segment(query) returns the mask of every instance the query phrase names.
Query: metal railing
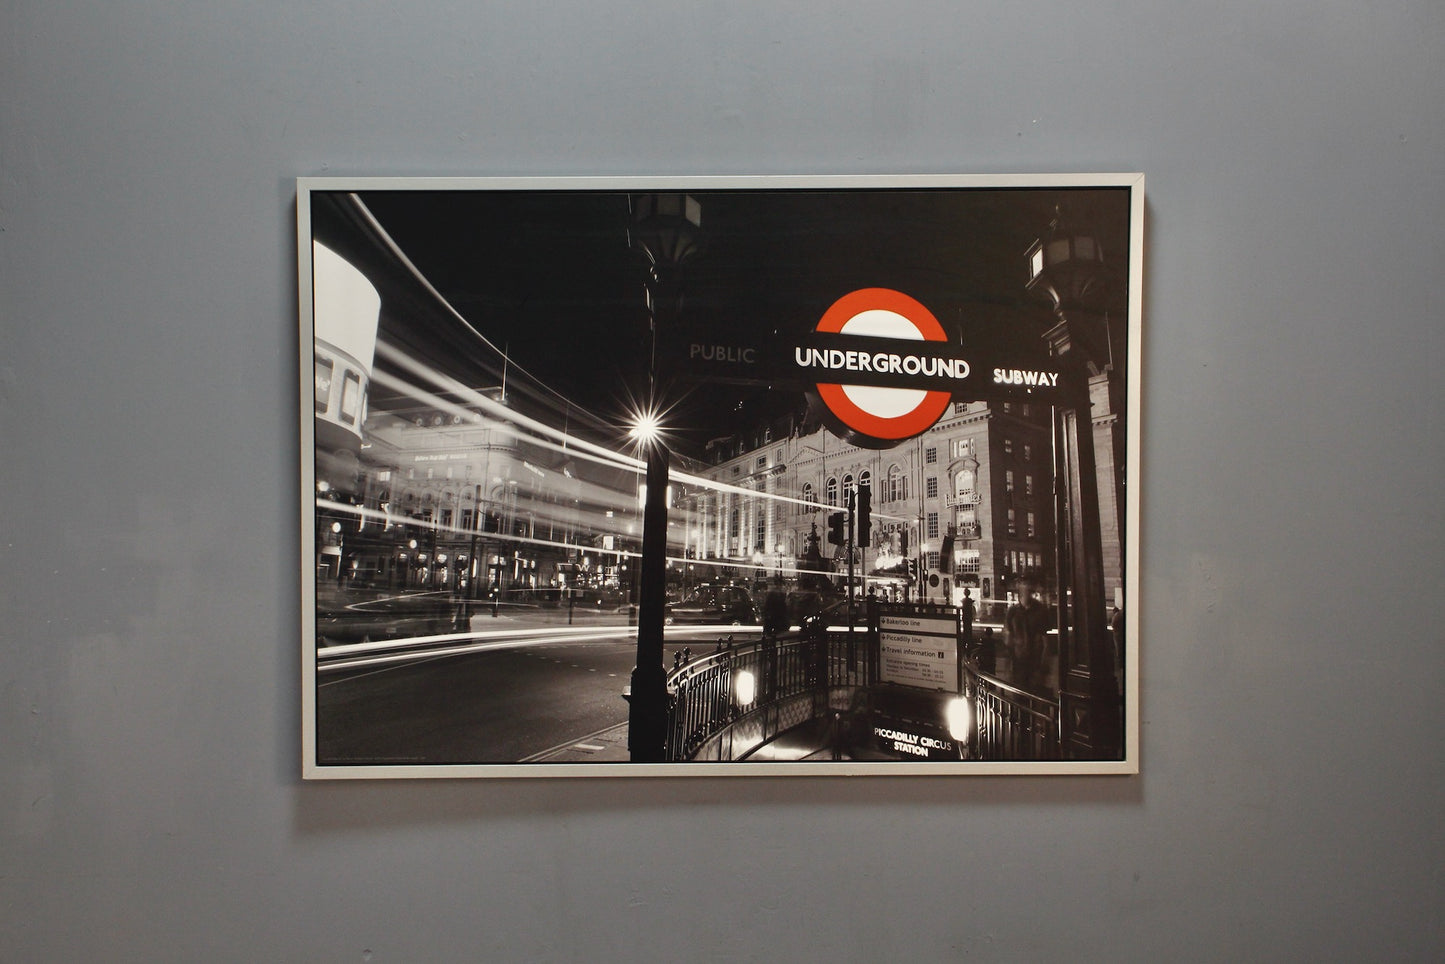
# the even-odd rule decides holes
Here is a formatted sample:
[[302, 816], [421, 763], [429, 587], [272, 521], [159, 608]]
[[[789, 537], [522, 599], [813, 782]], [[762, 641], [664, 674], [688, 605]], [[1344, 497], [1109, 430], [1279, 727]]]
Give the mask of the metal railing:
[[[677, 665], [666, 679], [670, 695], [664, 758], [669, 762], [742, 759], [792, 728], [830, 719], [871, 702], [868, 689], [878, 682], [877, 636], [862, 630], [852, 633], [815, 627], [808, 631], [742, 642], [722, 638], [712, 652]], [[972, 659], [964, 662], [966, 691], [974, 707], [974, 731], [966, 758], [987, 761], [1056, 760], [1062, 757], [1060, 702], [1016, 686], [978, 668]]]
[[968, 686], [974, 707], [975, 729], [971, 758], [989, 761], [1030, 760], [1055, 760], [1060, 758], [1060, 703], [1019, 688], [978, 670], [975, 666], [967, 666]]
[[793, 727], [830, 715], [834, 689], [862, 687], [875, 678], [875, 662], [864, 643], [867, 633], [813, 629], [735, 644], [730, 637], [719, 641], [717, 650], [673, 668], [666, 681], [671, 695], [664, 758], [670, 762], [704, 759], [737, 759]]

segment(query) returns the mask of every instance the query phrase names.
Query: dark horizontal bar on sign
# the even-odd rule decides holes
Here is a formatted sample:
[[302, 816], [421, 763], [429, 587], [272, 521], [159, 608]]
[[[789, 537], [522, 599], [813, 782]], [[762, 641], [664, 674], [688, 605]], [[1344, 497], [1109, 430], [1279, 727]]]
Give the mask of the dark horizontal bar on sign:
[[788, 361], [808, 382], [934, 390], [959, 391], [976, 380], [974, 364], [965, 350], [951, 343], [815, 332], [804, 336], [790, 351]]
[[1050, 394], [1057, 386], [1057, 372], [1041, 368], [1039, 355], [1005, 361], [995, 352], [982, 352], [949, 343], [829, 333], [810, 332], [792, 339], [778, 338], [761, 343], [744, 342], [725, 331], [688, 331], [684, 329], [659, 334], [659, 362], [697, 377], [715, 381], [807, 389], [819, 384], [830, 384], [946, 391], [960, 399], [1000, 397], [1015, 397], [1041, 390]]

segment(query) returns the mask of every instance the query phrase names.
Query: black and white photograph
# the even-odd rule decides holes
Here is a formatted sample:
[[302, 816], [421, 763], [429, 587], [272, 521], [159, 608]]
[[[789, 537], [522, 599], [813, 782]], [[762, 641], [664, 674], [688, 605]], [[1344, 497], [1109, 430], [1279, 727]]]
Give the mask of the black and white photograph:
[[308, 778], [617, 775], [1137, 773], [1137, 542], [1143, 175], [635, 178], [301, 178], [297, 190], [300, 314], [303, 772]]

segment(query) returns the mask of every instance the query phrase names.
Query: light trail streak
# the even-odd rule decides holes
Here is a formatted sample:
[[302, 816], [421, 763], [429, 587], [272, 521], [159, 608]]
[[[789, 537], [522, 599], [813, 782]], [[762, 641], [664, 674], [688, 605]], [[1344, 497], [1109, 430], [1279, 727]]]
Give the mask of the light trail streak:
[[548, 386], [523, 366], [508, 358], [506, 354], [470, 323], [431, 283], [400, 247], [358, 194], [351, 193], [347, 196], [359, 213], [391, 253], [434, 300], [467, 331], [506, 363], [506, 367], [513, 368], [521, 372], [538, 388], [554, 396], [585, 417], [589, 411]]
[[[326, 509], [335, 514], [344, 514], [381, 521], [391, 521], [396, 527], [401, 525], [464, 537], [474, 535], [482, 539], [494, 541], [500, 540], [539, 547], [566, 550], [577, 550], [592, 554], [620, 559], [640, 559], [640, 552], [626, 549], [605, 549], [582, 543], [561, 541], [532, 537], [473, 531], [412, 518], [398, 519], [372, 509], [318, 499], [315, 506]], [[745, 569], [767, 577], [774, 574], [777, 566], [741, 557], [701, 559], [677, 555], [668, 555], [665, 562], [681, 566], [707, 567], [717, 569]], [[790, 575], [836, 576], [832, 571], [792, 566], [785, 571]]]
[[[475, 405], [477, 398], [500, 407], [507, 417], [486, 419], [479, 423], [475, 414], [468, 406], [433, 393], [418, 385], [384, 371], [378, 371], [372, 376], [375, 383], [399, 392], [414, 400], [463, 418], [467, 424], [495, 432], [504, 432], [539, 448], [566, 454], [570, 457], [637, 475], [641, 464], [630, 458], [561, 431], [551, 432], [563, 442], [558, 443], [543, 435], [527, 434], [520, 429], [532, 429], [545, 424], [509, 410], [478, 393], [469, 401]], [[394, 350], [382, 343], [377, 348], [377, 354], [392, 357]], [[449, 425], [437, 431], [453, 432], [463, 430], [461, 425]], [[499, 444], [493, 439], [492, 446], [505, 448], [509, 439], [505, 439]], [[465, 443], [458, 441], [456, 449], [466, 449]], [[406, 357], [397, 352], [393, 360]]]
[[[317, 673], [328, 673], [342, 670], [420, 661], [450, 656], [517, 649], [538, 645], [589, 642], [635, 636], [636, 627], [619, 627], [571, 630], [561, 627], [539, 630], [519, 630], [437, 635], [325, 647], [317, 650]], [[664, 634], [669, 637], [686, 637], [716, 635], [725, 630], [732, 633], [761, 631], [759, 626], [727, 626], [700, 625], [681, 627], [668, 626]], [[447, 646], [452, 641], [462, 645]]]
[[[483, 408], [500, 424], [511, 425], [530, 430], [529, 442], [552, 450], [577, 455], [580, 448], [582, 455], [599, 464], [628, 470], [641, 477], [645, 471], [645, 464], [640, 460], [606, 448], [519, 413], [450, 377], [438, 372], [392, 345], [380, 341], [377, 346], [377, 354], [403, 367], [442, 390], [465, 400], [465, 404], [448, 400], [417, 385], [382, 371], [373, 374], [374, 381], [431, 405], [469, 419], [473, 418], [472, 406]], [[755, 500], [822, 509], [830, 507], [791, 496], [763, 492], [711, 479], [684, 471], [675, 471], [670, 475], [677, 483], [707, 490], [743, 496]], [[879, 518], [894, 518], [876, 512]]]
[[[417, 377], [443, 391], [465, 400], [467, 404], [483, 409], [497, 421], [514, 424], [528, 429], [543, 438], [566, 440], [569, 444], [619, 467], [644, 468], [643, 462], [569, 433], [516, 411], [451, 377], [438, 372], [386, 342], [378, 342], [377, 354], [405, 369]], [[618, 435], [625, 434], [619, 428]]]
[[[488, 413], [480, 427], [514, 435], [516, 440], [640, 478], [645, 467], [639, 460], [575, 436], [539, 420], [521, 414], [435, 370], [392, 345], [380, 343], [377, 353], [426, 381], [464, 400], [465, 405], [430, 391], [423, 386], [383, 371], [376, 372], [373, 380], [404, 395], [478, 425], [473, 406]], [[763, 492], [680, 471], [672, 476], [680, 487], [735, 495], [755, 504], [770, 502], [826, 511], [837, 508], [785, 495]], [[605, 509], [532, 502], [529, 524], [598, 529], [609, 528]], [[400, 524], [459, 537], [500, 535], [409, 517], [403, 520], [377, 510], [318, 500], [318, 506], [387, 524]], [[584, 493], [590, 502], [630, 515], [634, 494], [582, 479], [562, 476], [578, 494], [573, 501], [580, 504]], [[777, 566], [745, 557], [700, 559], [676, 555], [666, 557], [670, 564], [749, 570], [763, 577], [773, 574]], [[639, 553], [625, 549], [602, 549], [576, 542], [509, 533], [504, 537], [519, 544], [568, 550], [581, 549], [619, 559], [639, 557]], [[688, 521], [707, 518], [705, 509], [675, 509]], [[802, 569], [795, 566], [788, 568], [789, 574], [833, 575], [830, 571]], [[879, 520], [903, 519], [886, 513], [874, 513]], [[442, 431], [458, 432], [459, 426], [446, 426]], [[459, 441], [457, 448], [464, 451], [468, 447]]]

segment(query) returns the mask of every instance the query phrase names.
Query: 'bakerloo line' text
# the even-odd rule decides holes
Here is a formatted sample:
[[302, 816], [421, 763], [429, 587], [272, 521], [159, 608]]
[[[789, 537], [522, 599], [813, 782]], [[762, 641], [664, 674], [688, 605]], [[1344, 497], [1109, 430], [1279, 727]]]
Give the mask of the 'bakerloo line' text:
[[[962, 359], [920, 355], [902, 355], [891, 352], [870, 352], [854, 350], [811, 348], [799, 346], [794, 348], [794, 361], [798, 367], [893, 374], [916, 375], [964, 380], [972, 373], [968, 362]], [[994, 384], [1006, 384], [1033, 387], [1057, 387], [1058, 373], [1045, 371], [995, 368], [991, 371]]]

